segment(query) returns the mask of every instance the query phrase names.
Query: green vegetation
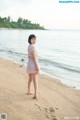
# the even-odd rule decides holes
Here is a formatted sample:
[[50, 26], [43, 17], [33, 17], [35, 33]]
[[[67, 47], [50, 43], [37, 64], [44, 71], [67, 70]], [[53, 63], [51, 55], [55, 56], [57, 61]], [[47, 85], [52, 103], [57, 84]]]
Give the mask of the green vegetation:
[[11, 20], [10, 16], [7, 17], [3, 17], [5, 18], [0, 17], [0, 28], [13, 28], [17, 29], [15, 28], [20, 29], [39, 29], [44, 30], [44, 27], [42, 26], [39, 25], [41, 24], [33, 23], [27, 19], [22, 19], [24, 18], [19, 17], [17, 21], [15, 21]]

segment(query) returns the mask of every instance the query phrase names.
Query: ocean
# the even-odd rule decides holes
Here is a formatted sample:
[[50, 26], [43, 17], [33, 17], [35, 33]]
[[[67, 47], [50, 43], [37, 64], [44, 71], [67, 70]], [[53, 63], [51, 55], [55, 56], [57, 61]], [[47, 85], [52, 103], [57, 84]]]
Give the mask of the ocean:
[[37, 37], [36, 50], [37, 48], [39, 61], [41, 67], [42, 73], [48, 75], [52, 77], [58, 78], [61, 82], [69, 86], [74, 87], [78, 89], [80, 89], [80, 31], [78, 30], [25, 30], [15, 29], [0, 29], [0, 57], [3, 58], [7, 59], [12, 60], [25, 66], [27, 65], [28, 58], [27, 55], [27, 50], [28, 44], [27, 40], [29, 35], [31, 34], [35, 34]]

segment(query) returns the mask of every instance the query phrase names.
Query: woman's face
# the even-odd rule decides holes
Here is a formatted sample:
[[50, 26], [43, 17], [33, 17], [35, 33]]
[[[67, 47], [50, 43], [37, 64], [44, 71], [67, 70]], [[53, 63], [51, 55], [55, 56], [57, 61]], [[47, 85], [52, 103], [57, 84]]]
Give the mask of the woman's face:
[[36, 38], [32, 38], [31, 40], [31, 44], [35, 44], [36, 42]]

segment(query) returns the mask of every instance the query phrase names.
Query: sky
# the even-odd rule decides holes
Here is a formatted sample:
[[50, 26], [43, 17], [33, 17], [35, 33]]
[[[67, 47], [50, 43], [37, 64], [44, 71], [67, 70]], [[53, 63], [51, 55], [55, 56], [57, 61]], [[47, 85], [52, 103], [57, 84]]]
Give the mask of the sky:
[[0, 16], [3, 17], [12, 16], [10, 17], [14, 20], [16, 20], [20, 17], [27, 19], [28, 19], [34, 23], [38, 23], [42, 26], [43, 26], [47, 29], [80, 29], [80, 3], [59, 3], [59, 0], [0, 0]]

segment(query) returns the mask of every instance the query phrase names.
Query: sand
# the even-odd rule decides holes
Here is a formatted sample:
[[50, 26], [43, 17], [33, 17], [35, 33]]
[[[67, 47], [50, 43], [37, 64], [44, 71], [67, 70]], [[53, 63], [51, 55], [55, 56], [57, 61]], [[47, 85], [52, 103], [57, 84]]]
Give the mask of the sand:
[[[8, 60], [6, 60], [0, 59], [0, 114], [3, 113], [7, 113], [7, 119], [10, 120], [80, 120], [80, 91], [63, 84], [58, 80], [57, 79], [42, 75], [41, 74], [38, 78], [39, 84], [38, 98], [38, 101], [32, 99], [32, 95], [26, 95], [27, 91], [27, 86], [28, 76], [26, 73], [26, 69], [25, 67]], [[33, 85], [32, 87], [32, 92], [33, 90]]]

